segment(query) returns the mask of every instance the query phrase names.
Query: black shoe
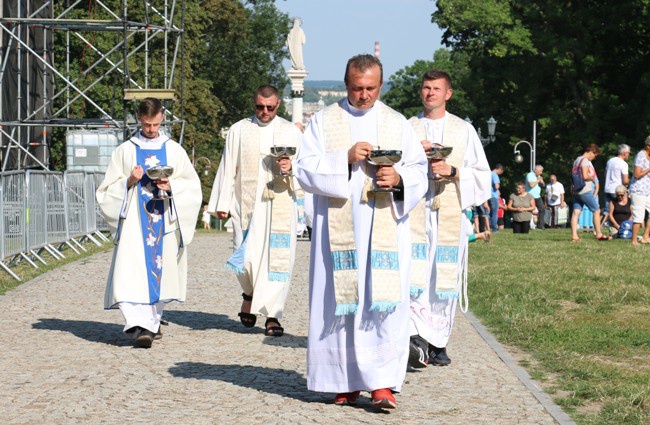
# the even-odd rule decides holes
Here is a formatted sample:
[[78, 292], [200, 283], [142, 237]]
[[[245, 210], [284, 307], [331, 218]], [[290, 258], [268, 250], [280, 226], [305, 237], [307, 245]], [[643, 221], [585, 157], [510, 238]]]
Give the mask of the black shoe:
[[430, 345], [429, 356], [429, 364], [433, 365], [442, 366], [446, 366], [451, 364], [451, 360], [448, 356], [446, 352], [446, 347], [440, 348]]
[[420, 368], [424, 368], [428, 365], [429, 357], [426, 349], [427, 343], [421, 337], [417, 336], [411, 336], [409, 346], [409, 351], [408, 366], [416, 369]]
[[154, 333], [144, 328], [138, 327], [134, 334], [135, 338], [134, 347], [137, 348], [150, 348], [152, 345], [155, 336]]

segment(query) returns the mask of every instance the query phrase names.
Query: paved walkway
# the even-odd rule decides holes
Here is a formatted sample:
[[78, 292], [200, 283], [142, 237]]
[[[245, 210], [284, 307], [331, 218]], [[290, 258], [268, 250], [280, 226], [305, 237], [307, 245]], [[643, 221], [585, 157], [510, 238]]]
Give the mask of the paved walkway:
[[398, 410], [389, 412], [372, 409], [365, 393], [358, 407], [337, 407], [331, 402], [333, 395], [306, 391], [305, 354], [308, 315], [306, 310], [309, 242], [301, 241], [286, 316], [282, 322], [286, 332], [282, 338], [265, 337], [260, 326], [245, 330], [237, 320], [241, 292], [232, 274], [222, 266], [230, 251], [230, 240], [226, 234], [200, 234], [190, 246], [188, 302], [170, 304], [164, 315], [171, 323], [163, 329], [164, 337], [148, 350], [132, 348], [131, 341], [121, 333], [123, 320], [119, 311], [102, 310], [103, 290], [111, 253], [103, 253], [60, 267], [0, 297], [0, 420], [3, 424], [134, 423], [178, 424], [305, 424], [387, 423], [422, 424], [542, 424], [569, 423], [568, 418], [541, 393], [498, 345], [478, 324], [479, 331], [472, 325], [473, 317], [459, 314], [449, 350], [453, 365], [409, 373], [402, 393], [397, 396]]

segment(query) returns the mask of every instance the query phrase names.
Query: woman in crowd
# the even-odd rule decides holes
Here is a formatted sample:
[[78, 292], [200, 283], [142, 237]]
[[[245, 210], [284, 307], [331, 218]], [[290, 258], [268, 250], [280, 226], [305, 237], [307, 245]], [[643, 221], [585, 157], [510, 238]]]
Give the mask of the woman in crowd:
[[534, 198], [530, 193], [526, 192], [526, 187], [524, 182], [517, 182], [516, 187], [516, 193], [510, 195], [507, 207], [508, 211], [512, 212], [513, 220], [512, 225], [513, 229], [513, 233], [529, 233], [532, 214], [536, 207]]
[[[645, 140], [645, 144], [644, 149], [637, 154], [634, 161], [633, 177], [629, 187], [629, 191], [632, 203], [632, 216], [633, 220], [632, 237], [632, 244], [638, 247], [638, 234], [647, 212], [650, 212], [650, 178], [648, 175], [650, 172], [650, 135]], [[645, 231], [640, 242], [646, 244], [650, 243], [650, 219], [645, 224]]]
[[632, 215], [631, 208], [631, 203], [629, 200], [625, 186], [620, 185], [615, 188], [616, 201], [609, 201], [609, 214], [608, 216], [610, 225], [614, 227], [619, 231], [623, 222], [630, 220]]
[[603, 234], [601, 230], [601, 218], [597, 195], [597, 174], [591, 162], [601, 153], [599, 147], [595, 144], [590, 144], [584, 148], [583, 154], [574, 161], [573, 167], [581, 172], [584, 183], [584, 187], [576, 193], [574, 191], [573, 210], [571, 218], [572, 241], [580, 241], [577, 231], [579, 218], [584, 206], [586, 206], [593, 214], [593, 224], [596, 238], [601, 241], [613, 239], [612, 237]]

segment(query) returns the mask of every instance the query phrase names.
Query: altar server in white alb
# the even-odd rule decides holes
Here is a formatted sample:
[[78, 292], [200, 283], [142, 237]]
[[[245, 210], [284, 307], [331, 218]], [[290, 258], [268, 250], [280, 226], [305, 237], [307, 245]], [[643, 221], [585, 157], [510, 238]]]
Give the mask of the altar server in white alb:
[[[428, 364], [445, 366], [452, 363], [445, 350], [452, 330], [454, 314], [459, 300], [467, 302], [468, 235], [470, 227], [462, 223], [467, 220], [464, 211], [476, 205], [481, 205], [491, 197], [491, 172], [480, 140], [474, 128], [466, 121], [446, 111], [446, 103], [453, 94], [451, 78], [445, 71], [431, 70], [423, 75], [420, 89], [423, 111], [420, 115], [409, 120], [420, 139], [425, 152], [435, 147], [453, 147], [452, 153], [445, 159], [431, 159], [429, 168], [430, 186], [425, 196], [411, 214], [413, 265], [411, 287], [411, 355], [409, 364], [414, 367], [422, 367]], [[423, 338], [427, 343], [418, 357], [418, 338]]]
[[[142, 128], [134, 137], [117, 147], [113, 154], [103, 181], [97, 190], [96, 197], [102, 212], [114, 236], [115, 247], [107, 284], [104, 303], [106, 309], [119, 308], [127, 322], [123, 331], [135, 337], [135, 347], [150, 348], [154, 339], [162, 337], [159, 327], [165, 303], [172, 301], [184, 301], [186, 297], [187, 265], [187, 245], [192, 241], [198, 212], [202, 201], [200, 181], [185, 151], [181, 146], [159, 131], [163, 118], [163, 106], [159, 99], [146, 98], [139, 105], [138, 118]], [[145, 171], [156, 166], [174, 167], [170, 177], [159, 176], [149, 177]], [[161, 195], [172, 198], [160, 200]]]
[[[358, 55], [348, 61], [345, 74], [347, 97], [317, 113], [306, 130], [297, 163], [297, 176], [302, 187], [313, 194], [313, 209], [309, 305], [310, 316], [307, 357], [307, 382], [309, 390], [336, 393], [335, 404], [356, 404], [361, 391], [371, 392], [372, 404], [381, 408], [396, 408], [396, 400], [392, 392], [400, 392], [407, 368], [409, 333], [409, 279], [411, 248], [408, 213], [423, 196], [427, 189], [426, 158], [419, 140], [405, 118], [378, 100], [383, 80], [381, 63], [373, 55]], [[367, 162], [370, 152], [377, 149], [401, 151], [401, 159], [393, 165], [377, 166]], [[382, 188], [397, 188], [397, 192], [373, 192], [375, 186]]]
[[[276, 115], [281, 102], [277, 89], [269, 84], [258, 87], [253, 97], [254, 115], [239, 121], [230, 128], [208, 206], [208, 210], [222, 220], [230, 214], [232, 223], [234, 252], [225, 266], [235, 272], [242, 289], [243, 303], [239, 315], [241, 323], [247, 327], [254, 327], [258, 315], [266, 316], [265, 331], [266, 336], [283, 336], [284, 330], [278, 320], [282, 318], [289, 289], [295, 253], [298, 217], [299, 187], [292, 173], [292, 159], [299, 147], [302, 134], [294, 124]], [[281, 147], [291, 147], [294, 151], [279, 155], [272, 153]]]

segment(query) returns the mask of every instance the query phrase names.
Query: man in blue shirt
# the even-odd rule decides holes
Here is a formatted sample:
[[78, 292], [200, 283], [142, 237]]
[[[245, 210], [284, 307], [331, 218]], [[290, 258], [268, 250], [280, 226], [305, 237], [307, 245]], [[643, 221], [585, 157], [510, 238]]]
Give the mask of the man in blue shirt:
[[490, 210], [489, 214], [490, 222], [490, 230], [494, 233], [499, 231], [498, 224], [498, 212], [500, 193], [500, 175], [502, 175], [504, 170], [503, 165], [499, 163], [492, 169], [491, 176], [491, 197], [489, 201]]
[[545, 216], [544, 211], [545, 209], [543, 199], [541, 195], [541, 189], [545, 184], [542, 176], [543, 168], [541, 165], [536, 165], [533, 171], [529, 172], [526, 177], [526, 191], [532, 195], [535, 199], [535, 203], [538, 213], [537, 228], [543, 230], [545, 226], [544, 220]]

